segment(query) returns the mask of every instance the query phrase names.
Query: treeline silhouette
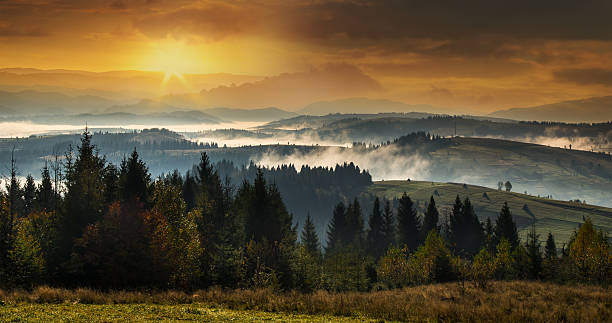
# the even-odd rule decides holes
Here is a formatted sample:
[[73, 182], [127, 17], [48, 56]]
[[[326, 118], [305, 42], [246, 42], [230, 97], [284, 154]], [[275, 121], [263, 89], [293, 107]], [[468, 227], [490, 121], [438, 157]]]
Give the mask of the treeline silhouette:
[[[469, 200], [457, 198], [449, 219], [441, 219], [432, 196], [422, 219], [417, 214], [411, 198], [403, 194], [395, 211], [388, 200], [375, 199], [366, 226], [360, 202], [356, 199], [348, 203], [340, 202], [330, 212], [327, 247], [323, 250], [311, 217], [307, 216], [299, 236], [277, 185], [265, 179], [275, 171], [252, 167], [241, 171], [254, 172], [252, 179], [247, 176], [237, 188], [223, 180], [204, 152], [193, 172], [184, 176], [176, 173], [153, 180], [136, 150], [117, 167], [99, 155], [89, 133], [85, 132], [76, 151], [69, 150], [64, 156], [62, 168], [42, 169], [42, 181], [37, 185], [29, 175], [23, 188], [17, 179], [15, 161], [11, 162], [11, 175], [0, 198], [0, 282], [3, 288], [30, 288], [42, 284], [66, 287], [88, 287], [107, 289], [171, 288], [189, 290], [218, 286], [230, 288], [266, 288], [308, 291], [323, 289], [334, 291], [379, 289], [450, 280], [471, 281], [484, 287], [490, 279], [543, 279], [561, 282], [574, 281], [610, 283], [612, 255], [606, 234], [595, 230], [588, 218], [558, 255], [553, 235], [549, 234], [543, 249], [534, 227], [525, 242], [521, 242], [509, 208], [504, 204], [494, 226], [489, 219], [485, 224], [480, 223]], [[341, 180], [345, 173], [351, 180], [366, 183], [369, 177], [350, 164], [330, 169], [304, 167], [301, 171], [317, 173], [300, 179], [288, 165], [275, 170], [280, 182], [285, 175], [299, 183], [308, 180]]]

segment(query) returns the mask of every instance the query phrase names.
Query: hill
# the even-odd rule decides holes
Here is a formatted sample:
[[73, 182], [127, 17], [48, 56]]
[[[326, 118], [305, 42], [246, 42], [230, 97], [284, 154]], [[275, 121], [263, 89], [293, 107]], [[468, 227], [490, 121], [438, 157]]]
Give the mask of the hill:
[[590, 217], [595, 225], [606, 232], [612, 232], [612, 208], [598, 206], [574, 202], [562, 201], [513, 192], [501, 191], [486, 187], [467, 184], [417, 181], [378, 181], [369, 187], [368, 192], [380, 197], [393, 198], [399, 198], [405, 192], [423, 208], [426, 201], [433, 196], [442, 216], [449, 213], [457, 195], [463, 199], [469, 197], [479, 218], [483, 221], [488, 217], [494, 222], [504, 202], [508, 203], [518, 227], [521, 235], [525, 236], [531, 224], [535, 221], [536, 230], [543, 240], [550, 230], [554, 235], [559, 247], [568, 240], [573, 231], [583, 222], [583, 218]]
[[88, 95], [71, 96], [56, 92], [44, 92], [29, 90], [14, 92], [0, 91], [0, 105], [4, 106], [13, 110], [21, 115], [61, 113], [67, 111], [71, 111], [79, 113], [87, 112], [91, 112], [103, 109], [114, 104], [112, 100], [96, 96]]
[[414, 105], [393, 101], [381, 99], [357, 98], [346, 98], [348, 99], [343, 99], [327, 101], [320, 101], [308, 104], [297, 112], [301, 114], [314, 115], [324, 115], [332, 113], [355, 114], [368, 114], [386, 112], [404, 112], [427, 111], [436, 111], [440, 113], [441, 109], [435, 108], [429, 105]]
[[520, 108], [515, 108], [494, 112], [489, 115], [496, 117], [509, 118], [519, 120], [559, 121], [566, 122], [599, 122], [612, 120], [612, 96], [606, 96], [602, 97], [595, 97], [578, 100], [565, 101], [556, 103], [532, 107]]
[[220, 108], [210, 108], [203, 111], [220, 119], [228, 121], [251, 122], [266, 122], [293, 117], [297, 115], [294, 113], [273, 107], [257, 109], [242, 109], [218, 107]]

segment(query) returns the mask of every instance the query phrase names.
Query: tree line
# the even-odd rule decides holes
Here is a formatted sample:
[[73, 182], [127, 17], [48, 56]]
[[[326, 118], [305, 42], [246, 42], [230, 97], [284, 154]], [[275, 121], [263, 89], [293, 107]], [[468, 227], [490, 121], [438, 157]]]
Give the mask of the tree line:
[[173, 288], [189, 290], [218, 286], [230, 288], [267, 288], [308, 291], [323, 289], [336, 291], [399, 287], [414, 284], [453, 280], [470, 280], [484, 286], [489, 279], [546, 279], [556, 281], [610, 282], [612, 258], [608, 238], [587, 219], [558, 256], [553, 236], [549, 234], [544, 249], [534, 228], [525, 242], [520, 241], [509, 207], [504, 205], [495, 223], [479, 221], [469, 200], [457, 198], [448, 222], [441, 219], [432, 196], [422, 217], [417, 213], [411, 198], [404, 193], [396, 211], [387, 200], [375, 199], [366, 223], [363, 210], [358, 200], [338, 203], [330, 213], [327, 244], [323, 249], [311, 217], [307, 215], [300, 234], [276, 184], [267, 181], [262, 168], [257, 169], [254, 178], [233, 186], [223, 180], [205, 153], [191, 174], [182, 177], [178, 172], [152, 179], [147, 167], [135, 150], [117, 166], [99, 155], [89, 133], [85, 131], [76, 150], [69, 149], [63, 158], [62, 168], [42, 169], [42, 181], [37, 185], [30, 175], [22, 187], [16, 176], [16, 166], [13, 160], [5, 191], [0, 195], [0, 283], [2, 288], [30, 288], [42, 284], [66, 287], [89, 287], [103, 289]]

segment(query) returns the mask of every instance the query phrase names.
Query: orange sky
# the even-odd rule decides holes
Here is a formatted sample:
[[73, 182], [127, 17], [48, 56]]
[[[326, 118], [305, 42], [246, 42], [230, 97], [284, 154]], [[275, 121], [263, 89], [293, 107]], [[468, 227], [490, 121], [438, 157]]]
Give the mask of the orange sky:
[[29, 67], [45, 69], [75, 69], [91, 71], [130, 70], [162, 71], [169, 73], [229, 73], [270, 76], [286, 73], [306, 73], [333, 64], [353, 67], [379, 84], [368, 89], [366, 96], [391, 99], [413, 104], [428, 104], [487, 112], [507, 107], [535, 105], [583, 97], [609, 95], [612, 85], [612, 2], [603, 0], [581, 1], [513, 1], [503, 6], [497, 1], [314, 0], [187, 1], [175, 0], [0, 0], [0, 67]]

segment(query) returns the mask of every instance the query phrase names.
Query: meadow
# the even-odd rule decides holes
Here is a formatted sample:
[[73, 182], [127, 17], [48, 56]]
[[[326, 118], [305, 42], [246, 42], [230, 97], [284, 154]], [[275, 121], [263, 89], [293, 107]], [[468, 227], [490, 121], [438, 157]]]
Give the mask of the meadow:
[[536, 322], [564, 321], [599, 322], [609, 321], [612, 316], [612, 294], [607, 287], [584, 285], [559, 285], [547, 283], [519, 281], [501, 282], [493, 282], [485, 289], [477, 287], [470, 283], [451, 283], [424, 285], [388, 291], [332, 293], [324, 291], [309, 293], [289, 292], [283, 293], [270, 290], [230, 290], [212, 289], [188, 293], [176, 291], [156, 292], [112, 291], [104, 292], [87, 289], [66, 290], [40, 286], [30, 292], [17, 290], [0, 292], [0, 316], [3, 321], [87, 321], [91, 322], [110, 321], [148, 321], [152, 320], [173, 321], [281, 321], [285, 322], [362, 321], [428, 321], [451, 322], [459, 321]]

